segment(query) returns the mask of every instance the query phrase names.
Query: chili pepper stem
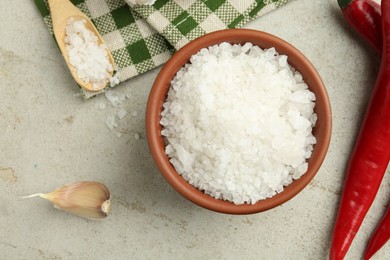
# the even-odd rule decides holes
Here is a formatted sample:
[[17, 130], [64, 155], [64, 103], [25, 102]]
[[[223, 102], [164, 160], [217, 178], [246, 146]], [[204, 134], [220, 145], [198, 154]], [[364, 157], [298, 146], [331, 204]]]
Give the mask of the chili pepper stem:
[[383, 41], [381, 25], [381, 5], [374, 0], [338, 0], [338, 3], [341, 8], [342, 13], [345, 19], [352, 28], [364, 39], [373, 47], [376, 52], [382, 53], [382, 49]]
[[338, 0], [338, 3], [341, 8], [344, 8], [351, 4], [351, 2], [354, 0]]

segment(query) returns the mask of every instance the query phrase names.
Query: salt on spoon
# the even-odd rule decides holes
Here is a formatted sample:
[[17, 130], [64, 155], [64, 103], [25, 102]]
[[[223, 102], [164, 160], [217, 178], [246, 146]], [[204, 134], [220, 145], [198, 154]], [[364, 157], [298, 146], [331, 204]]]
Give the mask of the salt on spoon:
[[[114, 70], [115, 64], [111, 53], [105, 44], [100, 34], [90, 19], [68, 0], [48, 0], [52, 18], [53, 30], [58, 46], [73, 77], [79, 86], [90, 91], [99, 91], [105, 88], [110, 82], [110, 81], [114, 76]], [[91, 73], [96, 74], [91, 76], [92, 75], [79, 74], [84, 71], [74, 66], [75, 62], [71, 62], [67, 48], [70, 45], [65, 40], [67, 36], [67, 25], [69, 28], [69, 23], [80, 22], [84, 27], [94, 35], [99, 48], [104, 48], [109, 65], [105, 70], [107, 74], [101, 82], [94, 80], [94, 79], [103, 77], [101, 73], [97, 74], [92, 71], [100, 68], [93, 67]], [[102, 62], [104, 65], [105, 61]]]

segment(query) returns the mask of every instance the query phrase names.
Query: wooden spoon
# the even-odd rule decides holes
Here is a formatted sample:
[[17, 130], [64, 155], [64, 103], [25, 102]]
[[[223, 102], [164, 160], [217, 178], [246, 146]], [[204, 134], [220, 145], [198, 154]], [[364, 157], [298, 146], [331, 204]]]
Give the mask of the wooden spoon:
[[[100, 34], [90, 19], [68, 0], [48, 0], [49, 6], [51, 11], [51, 15], [53, 27], [53, 31], [58, 45], [60, 50], [71, 73], [78, 85], [87, 90], [92, 91], [97, 91], [101, 90], [106, 87], [109, 82], [107, 79], [107, 84], [102, 84], [99, 88], [95, 87], [90, 83], [86, 83], [79, 78], [75, 69], [69, 62], [69, 59], [66, 50], [65, 38], [66, 34], [66, 27], [68, 22], [71, 17], [75, 21], [84, 20], [86, 21], [85, 25], [87, 29], [91, 31], [97, 36], [99, 45], [104, 43], [109, 59], [114, 69], [115, 64], [113, 59], [111, 53], [105, 44]], [[113, 72], [111, 72], [109, 77], [113, 77]]]

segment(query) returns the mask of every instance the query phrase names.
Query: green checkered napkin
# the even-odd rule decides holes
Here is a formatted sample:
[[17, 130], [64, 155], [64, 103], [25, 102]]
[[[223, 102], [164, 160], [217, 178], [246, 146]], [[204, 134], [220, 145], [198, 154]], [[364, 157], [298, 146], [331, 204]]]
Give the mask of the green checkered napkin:
[[[289, 0], [158, 0], [152, 5], [133, 5], [130, 0], [70, 0], [74, 4], [92, 20], [108, 47], [111, 51], [117, 67], [117, 71], [120, 83], [133, 77], [150, 70], [166, 62], [174, 52], [190, 41], [206, 33], [223, 29], [240, 27], [247, 22], [268, 12], [286, 3]], [[53, 33], [50, 13], [47, 0], [35, 0], [38, 7], [51, 33]], [[85, 99], [94, 96], [98, 92], [90, 92], [82, 89]]]

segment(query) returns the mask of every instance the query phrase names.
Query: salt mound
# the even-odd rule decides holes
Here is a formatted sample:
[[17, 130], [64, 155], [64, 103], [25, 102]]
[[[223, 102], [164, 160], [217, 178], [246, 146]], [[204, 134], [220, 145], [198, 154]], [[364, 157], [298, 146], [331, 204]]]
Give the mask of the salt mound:
[[288, 64], [288, 57], [277, 53], [274, 48], [264, 50], [249, 43], [242, 46], [224, 43], [200, 50], [189, 62], [176, 75], [171, 84], [166, 101], [163, 105], [162, 118], [160, 123], [163, 127], [162, 134], [166, 139], [166, 153], [175, 169], [193, 186], [216, 198], [231, 201], [237, 204], [248, 203], [255, 203], [260, 200], [271, 197], [280, 192], [295, 179], [299, 178], [307, 171], [308, 165], [305, 160], [310, 157], [316, 140], [312, 133], [317, 117], [313, 110], [315, 97], [303, 80], [302, 75]]

